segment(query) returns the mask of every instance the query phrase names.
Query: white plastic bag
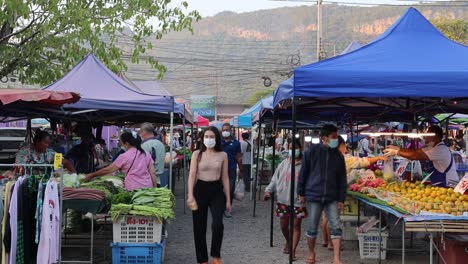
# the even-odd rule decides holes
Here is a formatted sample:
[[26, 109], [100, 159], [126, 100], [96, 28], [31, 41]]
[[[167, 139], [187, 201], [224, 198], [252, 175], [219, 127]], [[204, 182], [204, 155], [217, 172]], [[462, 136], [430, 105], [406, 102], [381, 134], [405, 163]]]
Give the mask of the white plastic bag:
[[239, 201], [243, 200], [243, 199], [245, 195], [245, 186], [243, 181], [242, 180], [238, 180], [236, 185], [234, 195], [234, 199], [239, 200]]
[[413, 161], [412, 163], [413, 169], [413, 173], [414, 177], [417, 177], [415, 178], [420, 179], [422, 177], [423, 173], [422, 174], [422, 169], [420, 161]]
[[383, 178], [387, 181], [392, 181], [394, 178], [393, 162], [393, 158], [391, 157], [389, 157], [384, 163]]

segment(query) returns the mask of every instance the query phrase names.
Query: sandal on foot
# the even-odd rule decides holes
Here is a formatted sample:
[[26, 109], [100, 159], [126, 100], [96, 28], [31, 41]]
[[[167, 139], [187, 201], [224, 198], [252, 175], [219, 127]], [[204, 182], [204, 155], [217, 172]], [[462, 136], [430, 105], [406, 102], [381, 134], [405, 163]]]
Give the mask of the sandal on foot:
[[307, 264], [315, 264], [316, 262], [316, 260], [311, 258], [307, 258], [305, 262]]
[[284, 254], [288, 255], [289, 253], [289, 249], [285, 248], [283, 250], [283, 254]]

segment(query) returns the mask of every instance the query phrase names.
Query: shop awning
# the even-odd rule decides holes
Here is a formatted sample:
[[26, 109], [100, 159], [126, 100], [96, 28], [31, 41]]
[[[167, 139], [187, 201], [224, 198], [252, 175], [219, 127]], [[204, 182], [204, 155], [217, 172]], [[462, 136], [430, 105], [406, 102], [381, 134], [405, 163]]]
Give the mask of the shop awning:
[[210, 121], [207, 119], [199, 115], [198, 116], [198, 121], [197, 119], [198, 127], [208, 127], [210, 125]]
[[48, 104], [56, 105], [71, 104], [77, 102], [80, 98], [79, 94], [72, 92], [48, 91], [33, 89], [18, 89], [0, 89], [0, 102], [4, 105], [16, 102], [38, 102]]

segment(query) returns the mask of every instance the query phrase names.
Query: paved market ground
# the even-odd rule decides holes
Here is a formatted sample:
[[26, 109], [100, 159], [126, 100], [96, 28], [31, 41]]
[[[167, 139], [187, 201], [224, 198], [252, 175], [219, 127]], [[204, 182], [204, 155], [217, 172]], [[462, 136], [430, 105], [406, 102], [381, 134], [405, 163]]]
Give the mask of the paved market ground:
[[[270, 203], [261, 201], [257, 202], [257, 216], [252, 218], [253, 202], [246, 198], [243, 202], [235, 201], [233, 208], [233, 218], [224, 220], [225, 232], [222, 250], [222, 256], [225, 264], [241, 264], [245, 263], [272, 264], [283, 264], [288, 263], [288, 256], [281, 253], [284, 245], [279, 226], [279, 222], [275, 218], [274, 237], [274, 247], [270, 247], [269, 243]], [[169, 236], [167, 240], [167, 247], [165, 263], [170, 264], [189, 264], [196, 263], [192, 226], [191, 213], [188, 208], [185, 215], [183, 212], [184, 201], [180, 181], [176, 192], [177, 198], [176, 219], [172, 221], [168, 228]], [[345, 242], [343, 252], [343, 263], [379, 263], [375, 260], [360, 260], [358, 245], [357, 242]], [[409, 253], [406, 264], [429, 263], [428, 252]], [[317, 263], [332, 263], [332, 255], [330, 251], [318, 246]], [[306, 240], [302, 237], [297, 254], [299, 260], [294, 263], [303, 264], [307, 255]], [[401, 263], [401, 252], [391, 252], [383, 263]], [[414, 239], [415, 247], [428, 250], [428, 243], [423, 239]], [[400, 243], [397, 239], [390, 244], [395, 248], [400, 248]], [[208, 230], [208, 249], [210, 246], [211, 232]], [[393, 233], [397, 236], [402, 232], [396, 228]], [[307, 226], [304, 221], [303, 230]]]

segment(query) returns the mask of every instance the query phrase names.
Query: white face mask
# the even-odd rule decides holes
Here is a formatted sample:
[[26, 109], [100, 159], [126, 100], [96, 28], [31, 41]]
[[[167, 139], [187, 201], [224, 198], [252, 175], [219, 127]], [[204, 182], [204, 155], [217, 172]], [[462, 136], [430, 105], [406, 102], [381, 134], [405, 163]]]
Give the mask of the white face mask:
[[427, 148], [428, 147], [434, 147], [434, 142], [432, 141], [428, 143], [426, 143]]
[[[296, 149], [294, 153], [295, 153], [295, 158], [299, 158], [300, 154], [300, 150], [298, 149]], [[288, 151], [289, 157], [292, 157], [292, 152], [293, 154], [292, 149], [289, 149]]]
[[231, 133], [228, 131], [224, 131], [223, 130], [222, 135], [224, 138], [230, 137]]
[[216, 145], [216, 140], [213, 138], [204, 138], [204, 145], [209, 149], [214, 148]]

